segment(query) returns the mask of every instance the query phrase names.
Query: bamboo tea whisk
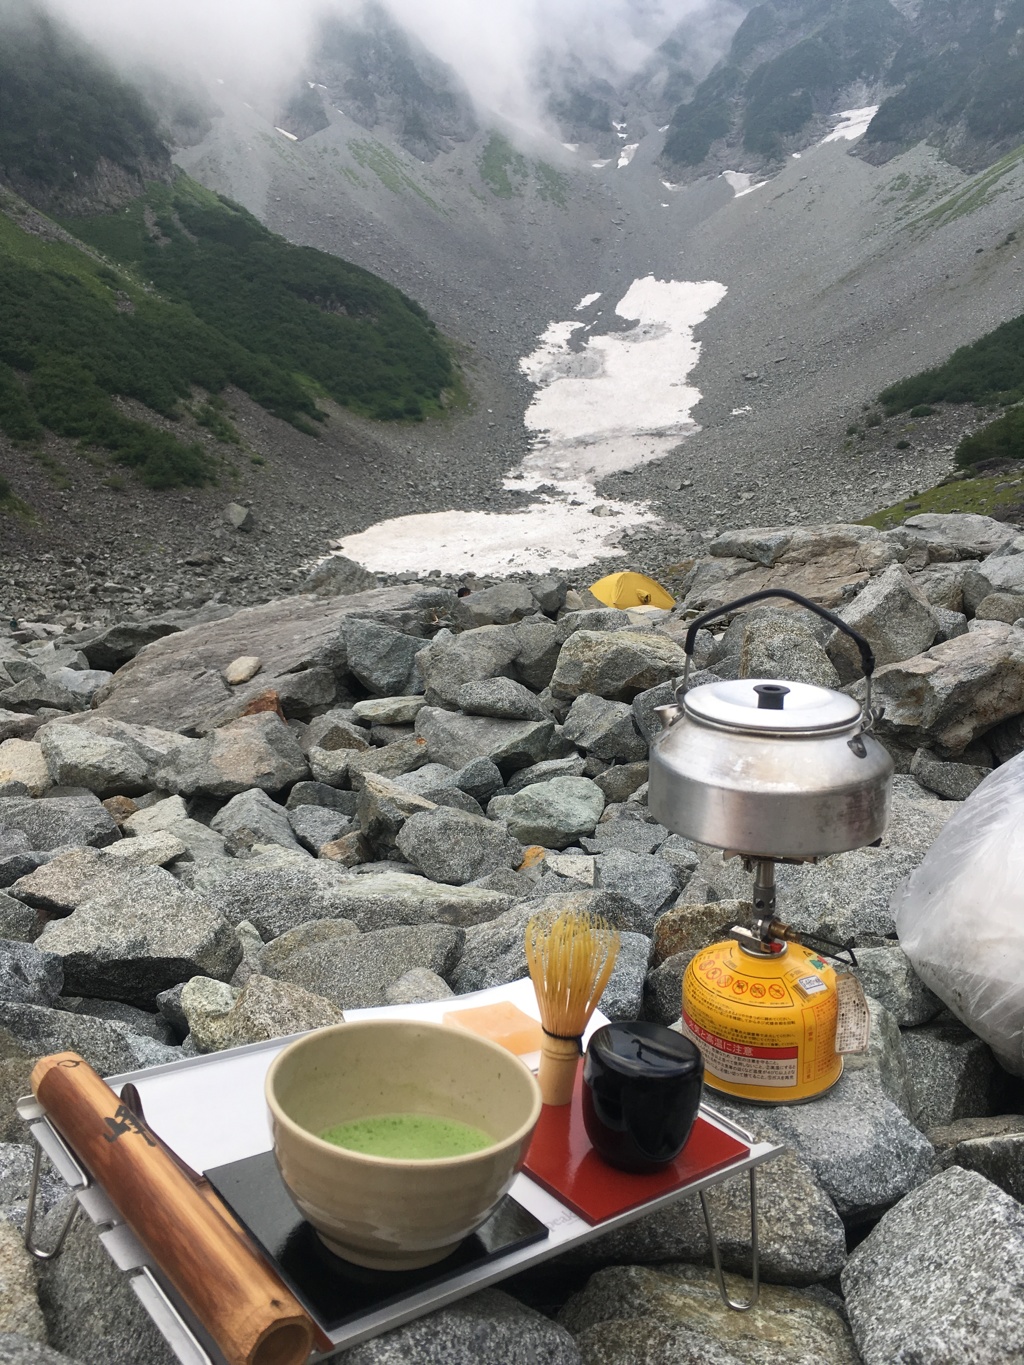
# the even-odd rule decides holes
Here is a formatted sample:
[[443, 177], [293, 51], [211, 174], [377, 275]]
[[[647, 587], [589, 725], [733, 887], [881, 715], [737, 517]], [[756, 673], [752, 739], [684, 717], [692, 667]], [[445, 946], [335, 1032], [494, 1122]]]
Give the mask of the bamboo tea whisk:
[[603, 918], [565, 910], [557, 915], [536, 915], [528, 921], [525, 933], [526, 957], [537, 997], [544, 1034], [538, 1078], [544, 1103], [556, 1106], [570, 1103], [584, 1032], [611, 975], [620, 945], [620, 935]]

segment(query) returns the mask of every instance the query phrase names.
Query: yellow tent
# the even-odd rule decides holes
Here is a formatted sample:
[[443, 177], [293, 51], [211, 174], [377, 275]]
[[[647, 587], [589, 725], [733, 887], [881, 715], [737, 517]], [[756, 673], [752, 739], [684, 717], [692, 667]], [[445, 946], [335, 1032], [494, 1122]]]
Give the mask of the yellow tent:
[[623, 609], [639, 606], [652, 606], [670, 610], [676, 603], [667, 591], [656, 581], [637, 572], [624, 571], [608, 575], [591, 585], [590, 590], [599, 600], [611, 607]]

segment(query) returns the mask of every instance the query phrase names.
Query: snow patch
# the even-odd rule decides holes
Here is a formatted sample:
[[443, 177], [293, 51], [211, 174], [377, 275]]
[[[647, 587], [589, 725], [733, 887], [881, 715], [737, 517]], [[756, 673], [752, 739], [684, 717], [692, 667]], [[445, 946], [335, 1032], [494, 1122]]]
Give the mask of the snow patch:
[[297, 136], [282, 128], [274, 126], [276, 131], [287, 139], [295, 142], [299, 140]]
[[607, 159], [592, 161], [591, 166], [596, 169], [601, 169], [610, 164], [610, 158]]
[[868, 106], [840, 112], [838, 116], [840, 121], [832, 131], [821, 140], [821, 144], [841, 140], [854, 140], [863, 135], [877, 111], [879, 106]]
[[752, 411], [751, 405], [746, 405], [744, 406], [732, 409], [730, 415], [734, 417], [742, 416]]
[[569, 143], [563, 142], [561, 145], [567, 150], [574, 153], [578, 151], [579, 144]]
[[681, 184], [674, 184], [674, 183], [662, 180], [661, 183], [665, 189], [671, 192], [678, 192], [684, 189], [686, 187]]
[[449, 511], [395, 518], [343, 539], [338, 551], [377, 572], [429, 571], [501, 573], [582, 566], [616, 550], [625, 531], [657, 520], [646, 503], [613, 502], [597, 496], [596, 483], [612, 472], [635, 468], [660, 458], [697, 428], [690, 415], [701, 394], [684, 380], [699, 359], [700, 345], [692, 336], [695, 328], [726, 294], [726, 287], [715, 281], [660, 280], [649, 276], [635, 280], [614, 308], [618, 317], [634, 323], [624, 331], [591, 336], [581, 321], [553, 320], [539, 337], [535, 349], [520, 361], [520, 371], [538, 388], [524, 418], [534, 440], [526, 458], [504, 478], [505, 488], [534, 494], [534, 501], [519, 511], [507, 513]]
[[575, 311], [581, 311], [589, 307], [601, 297], [601, 291], [585, 295], [575, 307]]
[[638, 149], [639, 143], [624, 146], [621, 150], [617, 165], [617, 168], [623, 168], [629, 165]]
[[737, 172], [728, 170], [721, 173], [721, 177], [725, 179], [734, 191], [734, 197], [740, 197], [762, 187], [767, 181], [752, 183], [752, 176], [748, 173]]

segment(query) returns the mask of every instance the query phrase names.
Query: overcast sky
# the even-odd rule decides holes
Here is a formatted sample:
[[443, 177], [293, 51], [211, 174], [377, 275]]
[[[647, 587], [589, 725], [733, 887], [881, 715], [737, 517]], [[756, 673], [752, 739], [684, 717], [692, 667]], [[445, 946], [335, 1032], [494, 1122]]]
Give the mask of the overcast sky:
[[[386, 7], [434, 53], [457, 69], [477, 102], [518, 121], [534, 122], [537, 103], [530, 81], [541, 52], [580, 57], [590, 69], [624, 72], [639, 67], [647, 53], [686, 15], [704, 12], [716, 0], [386, 0]], [[319, 16], [326, 12], [355, 13], [362, 0], [107, 0], [47, 0], [48, 4], [113, 54], [130, 61], [142, 58], [166, 66], [194, 66], [197, 54], [210, 74], [260, 88], [266, 96], [294, 81], [301, 72]]]

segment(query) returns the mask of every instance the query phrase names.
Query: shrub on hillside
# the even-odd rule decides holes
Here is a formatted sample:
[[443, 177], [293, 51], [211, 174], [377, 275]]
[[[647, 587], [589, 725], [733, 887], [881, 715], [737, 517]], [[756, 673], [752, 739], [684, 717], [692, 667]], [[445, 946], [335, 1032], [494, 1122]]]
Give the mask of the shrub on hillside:
[[957, 447], [956, 462], [964, 468], [991, 459], [1024, 459], [1024, 405], [1009, 409], [1003, 416], [972, 435], [964, 438]]

